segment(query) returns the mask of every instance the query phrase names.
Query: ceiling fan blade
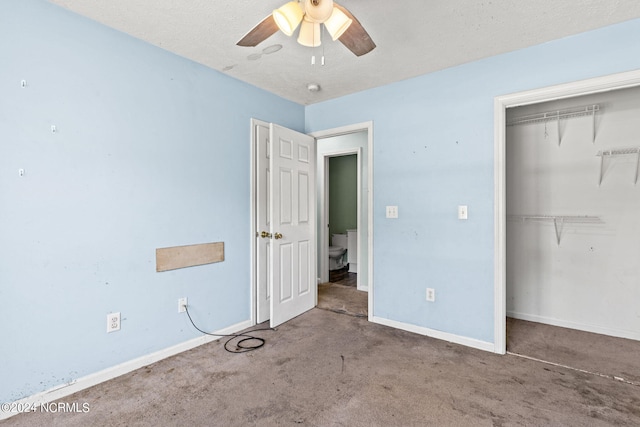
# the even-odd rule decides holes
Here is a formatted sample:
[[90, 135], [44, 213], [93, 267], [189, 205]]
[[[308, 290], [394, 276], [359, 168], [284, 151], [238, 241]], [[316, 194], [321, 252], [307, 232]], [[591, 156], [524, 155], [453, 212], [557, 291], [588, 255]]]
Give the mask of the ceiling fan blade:
[[353, 22], [345, 32], [339, 39], [343, 44], [357, 56], [361, 56], [373, 50], [376, 46], [372, 39], [357, 19], [345, 8], [339, 5], [334, 2], [334, 6], [336, 7], [348, 16]]
[[237, 46], [253, 47], [257, 45], [278, 31], [277, 25], [272, 15], [269, 15], [244, 36], [242, 39], [237, 42]]

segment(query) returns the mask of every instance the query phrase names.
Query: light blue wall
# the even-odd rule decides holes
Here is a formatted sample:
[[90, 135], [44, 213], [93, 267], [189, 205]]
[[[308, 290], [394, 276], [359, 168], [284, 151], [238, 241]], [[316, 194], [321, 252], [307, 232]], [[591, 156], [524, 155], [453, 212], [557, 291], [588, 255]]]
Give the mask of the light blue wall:
[[[42, 0], [1, 0], [0, 5], [0, 297], [4, 321], [0, 323], [0, 402], [12, 401], [200, 336], [177, 311], [177, 298], [187, 295], [194, 318], [206, 330], [217, 330], [250, 319], [250, 203], [250, 118], [254, 117], [303, 131], [305, 108], [70, 13]], [[162, 273], [155, 273], [155, 248], [216, 241], [225, 241], [225, 262]], [[122, 331], [106, 334], [106, 313], [122, 312]], [[57, 125], [58, 133], [51, 134], [50, 125]], [[18, 169], [25, 168], [25, 177], [18, 177]], [[19, 85], [23, 78], [29, 83], [25, 89]]]
[[[494, 287], [493, 263], [494, 259], [493, 104], [495, 96], [640, 68], [640, 19], [456, 67], [307, 107], [305, 116], [307, 133], [372, 120], [374, 124], [373, 148], [374, 240], [374, 315], [380, 317], [493, 343]], [[385, 205], [399, 205], [399, 219], [385, 219]], [[469, 205], [469, 220], [457, 221], [457, 205]], [[436, 303], [426, 303], [425, 296], [426, 287], [436, 288]]]

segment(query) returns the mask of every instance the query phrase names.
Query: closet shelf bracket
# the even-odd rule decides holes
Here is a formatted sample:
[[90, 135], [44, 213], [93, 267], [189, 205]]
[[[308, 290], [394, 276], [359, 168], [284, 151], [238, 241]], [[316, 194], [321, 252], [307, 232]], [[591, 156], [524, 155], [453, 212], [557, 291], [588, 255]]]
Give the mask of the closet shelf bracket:
[[600, 164], [599, 185], [601, 185], [603, 177], [604, 169], [604, 161], [605, 157], [619, 156], [624, 155], [636, 155], [635, 170], [634, 180], [634, 184], [637, 184], [639, 171], [640, 167], [640, 147], [633, 147], [631, 148], [623, 148], [604, 150], [598, 152], [596, 156], [600, 156]]

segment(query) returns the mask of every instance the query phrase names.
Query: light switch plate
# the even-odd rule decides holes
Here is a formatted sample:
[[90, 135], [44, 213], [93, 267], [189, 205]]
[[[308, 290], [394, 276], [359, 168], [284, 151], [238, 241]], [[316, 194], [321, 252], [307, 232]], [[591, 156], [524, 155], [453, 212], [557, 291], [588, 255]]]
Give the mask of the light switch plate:
[[396, 206], [386, 206], [386, 218], [398, 218], [398, 207]]
[[458, 219], [464, 220], [468, 219], [468, 207], [465, 205], [461, 205], [459, 206], [458, 207]]

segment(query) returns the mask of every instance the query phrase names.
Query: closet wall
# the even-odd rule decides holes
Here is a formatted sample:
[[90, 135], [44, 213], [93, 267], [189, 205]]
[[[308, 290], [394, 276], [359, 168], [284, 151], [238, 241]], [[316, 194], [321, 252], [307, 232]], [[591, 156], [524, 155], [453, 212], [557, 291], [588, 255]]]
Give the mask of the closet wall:
[[[507, 116], [507, 313], [511, 317], [616, 336], [640, 340], [640, 201], [640, 183], [636, 183], [640, 158], [640, 88], [622, 90], [509, 109]], [[521, 118], [548, 112], [552, 115], [580, 107], [591, 110], [595, 107], [597, 113], [563, 119], [516, 124]]]

